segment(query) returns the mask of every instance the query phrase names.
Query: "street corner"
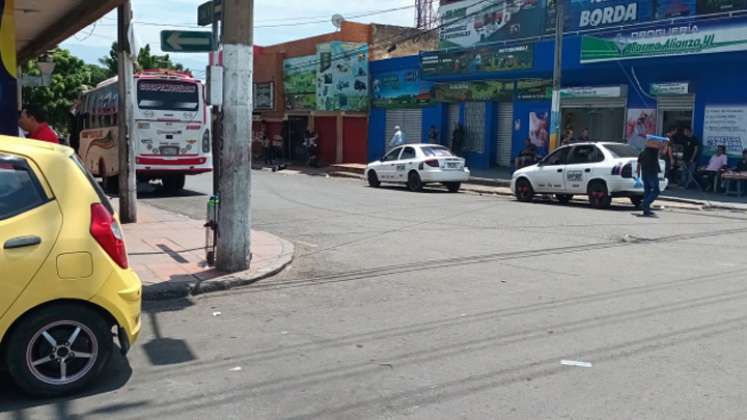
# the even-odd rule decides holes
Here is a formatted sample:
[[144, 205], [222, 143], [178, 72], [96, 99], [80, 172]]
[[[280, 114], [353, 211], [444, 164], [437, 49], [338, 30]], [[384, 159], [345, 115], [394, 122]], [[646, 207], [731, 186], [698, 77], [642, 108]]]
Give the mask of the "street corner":
[[[146, 222], [125, 225], [124, 229], [130, 245], [130, 265], [139, 276], [143, 284], [143, 299], [148, 300], [158, 300], [171, 299], [229, 289], [250, 284], [277, 274], [290, 265], [294, 258], [295, 248], [292, 243], [267, 232], [252, 230], [251, 235], [251, 253], [252, 257], [249, 270], [236, 273], [227, 273], [221, 272], [208, 265], [205, 247], [205, 231], [202, 223], [164, 210], [141, 204], [138, 209]], [[167, 227], [163, 228], [164, 220], [170, 220]], [[183, 222], [178, 226], [177, 220]]]

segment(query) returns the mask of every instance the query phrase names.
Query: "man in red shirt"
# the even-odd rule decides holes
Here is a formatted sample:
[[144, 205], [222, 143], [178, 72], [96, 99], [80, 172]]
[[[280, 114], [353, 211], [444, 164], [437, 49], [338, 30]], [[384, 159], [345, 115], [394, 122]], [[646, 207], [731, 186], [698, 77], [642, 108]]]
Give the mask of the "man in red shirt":
[[29, 138], [52, 143], [59, 144], [59, 137], [49, 126], [46, 122], [46, 119], [42, 111], [30, 106], [26, 106], [22, 111], [18, 122], [19, 126], [25, 131], [29, 133]]

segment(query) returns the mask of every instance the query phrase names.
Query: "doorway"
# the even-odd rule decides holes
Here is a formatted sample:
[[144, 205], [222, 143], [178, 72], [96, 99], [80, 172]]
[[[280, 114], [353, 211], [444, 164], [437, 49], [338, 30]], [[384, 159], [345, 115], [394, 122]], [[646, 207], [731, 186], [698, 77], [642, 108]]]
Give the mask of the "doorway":
[[562, 124], [563, 132], [567, 129], [573, 129], [576, 137], [579, 137], [584, 129], [588, 129], [591, 139], [597, 141], [603, 141], [624, 142], [625, 108], [621, 107], [594, 107], [592, 108], [563, 108], [562, 113]]
[[289, 116], [287, 120], [284, 123], [284, 137], [286, 140], [285, 146], [286, 148], [285, 152], [289, 161], [298, 162], [302, 162], [305, 158], [304, 138], [306, 130], [308, 126], [308, 117], [304, 116]]

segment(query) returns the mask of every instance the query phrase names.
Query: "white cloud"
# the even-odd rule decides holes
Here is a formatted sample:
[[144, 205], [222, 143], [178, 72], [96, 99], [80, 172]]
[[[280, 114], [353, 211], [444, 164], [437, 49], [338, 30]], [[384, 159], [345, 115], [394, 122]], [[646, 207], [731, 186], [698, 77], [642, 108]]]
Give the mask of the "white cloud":
[[[365, 17], [355, 18], [351, 17], [373, 11], [408, 6], [415, 3], [414, 0], [359, 0], [347, 2], [336, 0], [255, 0], [255, 44], [260, 45], [269, 45], [330, 32], [335, 30], [330, 21], [332, 14], [338, 13], [353, 20], [366, 23], [373, 22], [395, 25], [412, 26], [414, 18], [414, 10], [410, 9]], [[150, 0], [133, 0], [133, 11], [136, 23], [135, 29], [140, 45], [150, 44], [154, 52], [160, 53], [160, 31], [166, 29], [188, 29], [157, 25], [196, 25], [197, 7], [205, 0], [162, 0], [157, 2]], [[116, 12], [112, 12], [66, 41], [61, 45], [88, 62], [96, 62], [96, 58], [106, 55], [111, 44], [116, 38]], [[206, 54], [172, 54], [173, 58], [198, 72], [204, 71], [207, 60]], [[263, 26], [285, 24], [291, 23], [295, 25], [269, 28]], [[298, 22], [307, 22], [317, 20], [324, 23], [302, 24]], [[201, 30], [196, 27], [191, 30]]]

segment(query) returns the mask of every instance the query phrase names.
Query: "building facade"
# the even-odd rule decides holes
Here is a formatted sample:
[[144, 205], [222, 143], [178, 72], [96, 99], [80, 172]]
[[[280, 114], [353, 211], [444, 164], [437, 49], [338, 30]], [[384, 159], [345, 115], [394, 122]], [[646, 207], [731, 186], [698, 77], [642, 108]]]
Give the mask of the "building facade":
[[[742, 86], [742, 63], [747, 63], [747, 16], [742, 13], [747, 4], [724, 1], [719, 2], [618, 0], [598, 2], [584, 0], [571, 2], [565, 24], [561, 101], [561, 128], [574, 130], [577, 139], [586, 130], [592, 140], [618, 141], [640, 146], [646, 135], [690, 127], [701, 142], [704, 160], [721, 144], [725, 144], [731, 157], [738, 157], [747, 145], [747, 91]], [[370, 63], [374, 86], [392, 86], [397, 72], [414, 82], [406, 89], [402, 83], [390, 90], [374, 91], [369, 130], [369, 160], [380, 158], [393, 125], [408, 121], [404, 131], [409, 141], [426, 141], [431, 127], [436, 127], [440, 144], [449, 145], [456, 125], [464, 126], [465, 137], [462, 151], [472, 168], [510, 167], [528, 139], [544, 153], [552, 147], [549, 137], [554, 47], [551, 29], [555, 11], [540, 2], [519, 4], [508, 22], [494, 10], [473, 9], [479, 0], [465, 0], [442, 4], [441, 49], [403, 58]], [[402, 91], [414, 91], [416, 84], [420, 101], [385, 100], [408, 95]], [[545, 21], [544, 27], [537, 26], [536, 21]]]
[[282, 136], [285, 141], [284, 154], [289, 160], [302, 160], [304, 156], [303, 144], [304, 134], [307, 129], [313, 129], [318, 136], [320, 159], [323, 163], [366, 162], [368, 146], [368, 121], [370, 80], [369, 61], [400, 55], [414, 54], [423, 49], [435, 48], [437, 40], [436, 34], [424, 34], [411, 28], [343, 21], [338, 31], [331, 33], [272, 46], [255, 48], [254, 61], [254, 87], [255, 91], [254, 132], [258, 135], [264, 129], [269, 137]]

